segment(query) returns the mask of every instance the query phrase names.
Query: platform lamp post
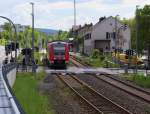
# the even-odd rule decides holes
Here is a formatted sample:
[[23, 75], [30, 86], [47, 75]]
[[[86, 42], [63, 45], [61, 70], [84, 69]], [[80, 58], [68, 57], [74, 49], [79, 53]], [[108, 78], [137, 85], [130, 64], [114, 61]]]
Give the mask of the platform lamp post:
[[139, 5], [136, 5], [136, 68], [135, 73], [137, 73], [138, 69], [137, 61], [138, 53], [138, 36], [139, 28], [138, 19], [139, 15], [138, 17], [138, 11]]
[[15, 62], [17, 62], [17, 47], [16, 49], [17, 42], [17, 38], [18, 40], [17, 35], [17, 31], [14, 23], [13, 22], [13, 21], [6, 17], [2, 16], [0, 16], [0, 18], [1, 18], [5, 19], [11, 23], [14, 29], [15, 35], [15, 47], [14, 45], [15, 51]]
[[119, 17], [118, 13], [115, 17], [115, 61], [117, 64], [116, 53], [117, 49], [116, 51], [117, 48], [117, 44], [118, 36], [118, 27], [117, 18]]

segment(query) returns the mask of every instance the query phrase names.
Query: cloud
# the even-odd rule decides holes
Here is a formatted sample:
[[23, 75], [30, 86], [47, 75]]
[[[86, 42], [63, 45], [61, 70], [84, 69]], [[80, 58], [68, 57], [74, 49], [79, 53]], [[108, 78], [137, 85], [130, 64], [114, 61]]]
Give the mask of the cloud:
[[122, 3], [122, 0], [103, 0], [103, 3], [106, 4], [118, 4]]
[[[101, 16], [114, 16], [118, 13], [122, 18], [124, 17], [128, 18], [133, 17], [135, 13], [135, 9], [136, 5], [140, 4], [142, 8], [145, 4], [148, 4], [150, 0], [115, 0], [76, 0], [77, 2], [77, 24], [82, 24], [91, 22], [96, 23]], [[73, 24], [73, 0], [33, 0], [34, 3], [35, 1], [35, 27], [51, 28], [56, 29], [61, 29], [68, 30]], [[27, 25], [31, 25], [31, 8], [30, 1], [28, 0], [21, 1], [21, 0], [6, 0], [1, 2], [0, 7], [0, 14], [6, 16], [7, 16], [12, 19], [15, 23], [18, 23]]]

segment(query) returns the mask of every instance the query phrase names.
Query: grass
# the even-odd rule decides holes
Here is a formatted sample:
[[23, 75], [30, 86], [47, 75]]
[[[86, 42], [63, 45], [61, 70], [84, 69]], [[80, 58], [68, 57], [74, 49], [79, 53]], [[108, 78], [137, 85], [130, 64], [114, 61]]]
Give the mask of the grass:
[[146, 77], [142, 74], [136, 74], [138, 75], [134, 74], [130, 74], [128, 77], [128, 79], [134, 82], [138, 85], [145, 88], [150, 88], [150, 75], [146, 76]]
[[89, 60], [89, 64], [94, 67], [104, 67], [105, 65], [104, 61], [98, 58], [92, 59], [94, 58], [90, 58]]
[[43, 94], [38, 91], [38, 82], [45, 76], [45, 72], [39, 72], [41, 73], [37, 73], [36, 77], [37, 77], [35, 80], [35, 75], [34, 75], [31, 73], [17, 73], [17, 76], [15, 84], [13, 88], [15, 94], [18, 99], [22, 105], [24, 109], [27, 114], [55, 114], [55, 110], [54, 112], [53, 107], [50, 102], [51, 102], [46, 95]]

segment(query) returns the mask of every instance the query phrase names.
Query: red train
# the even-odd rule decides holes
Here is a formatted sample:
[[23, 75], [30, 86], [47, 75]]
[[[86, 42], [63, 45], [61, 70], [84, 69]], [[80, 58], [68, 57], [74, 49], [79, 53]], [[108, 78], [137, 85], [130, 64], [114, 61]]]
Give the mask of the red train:
[[67, 68], [66, 67], [69, 62], [69, 47], [68, 43], [61, 41], [57, 41], [53, 42], [49, 42], [47, 46], [47, 57], [48, 61], [47, 61], [49, 66], [53, 68], [59, 67], [63, 68]]

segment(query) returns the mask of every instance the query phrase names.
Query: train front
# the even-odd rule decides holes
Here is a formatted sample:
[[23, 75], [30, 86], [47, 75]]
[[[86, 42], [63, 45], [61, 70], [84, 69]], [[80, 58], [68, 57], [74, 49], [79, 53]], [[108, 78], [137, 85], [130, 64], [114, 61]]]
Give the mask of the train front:
[[69, 63], [69, 48], [68, 43], [64, 42], [59, 42], [61, 41], [57, 42], [53, 42], [49, 44], [49, 58], [50, 66], [53, 68], [66, 68], [68, 63]]

